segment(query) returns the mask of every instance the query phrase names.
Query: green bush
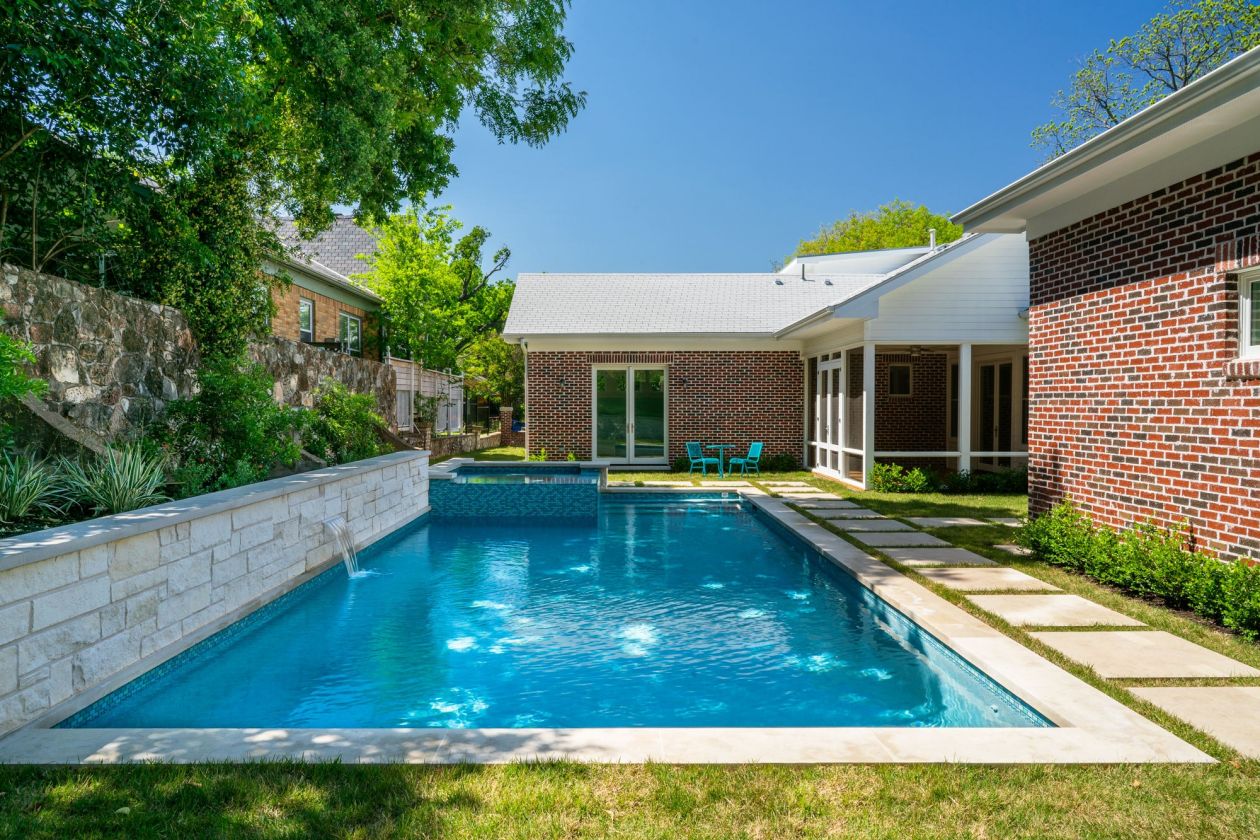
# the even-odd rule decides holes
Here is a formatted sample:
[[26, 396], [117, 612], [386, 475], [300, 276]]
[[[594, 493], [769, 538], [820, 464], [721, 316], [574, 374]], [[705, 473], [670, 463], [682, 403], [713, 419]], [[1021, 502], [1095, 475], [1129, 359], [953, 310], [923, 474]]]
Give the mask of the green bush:
[[908, 470], [898, 464], [876, 462], [872, 467], [868, 482], [869, 488], [877, 492], [892, 493], [920, 493], [931, 492], [937, 489], [937, 484], [929, 473], [918, 467]]
[[1027, 471], [1023, 469], [1005, 469], [996, 471], [962, 471], [950, 473], [944, 476], [940, 483], [940, 490], [945, 493], [976, 494], [994, 493], [999, 494], [1019, 494], [1027, 492]]
[[119, 513], [158, 503], [169, 498], [161, 492], [166, 482], [162, 457], [138, 444], [134, 443], [120, 449], [111, 448], [84, 463], [70, 460], [63, 461], [61, 467], [64, 478], [66, 495], [73, 504], [99, 515]]
[[9, 525], [28, 518], [38, 513], [56, 513], [61, 499], [60, 484], [56, 472], [45, 463], [23, 455], [15, 455], [5, 452], [0, 457], [0, 524]]
[[785, 453], [778, 453], [763, 458], [760, 463], [760, 470], [767, 472], [788, 472], [800, 470], [800, 463], [798, 459], [792, 455]]
[[685, 456], [681, 456], [674, 459], [672, 463], [672, 471], [684, 473], [688, 472], [690, 468], [690, 459]]
[[302, 437], [305, 449], [330, 463], [345, 463], [375, 456], [390, 451], [380, 438], [379, 432], [388, 426], [375, 409], [377, 401], [370, 395], [353, 393], [337, 380], [326, 379], [316, 392], [314, 409], [306, 414]]
[[1096, 525], [1070, 502], [1066, 500], [1022, 527], [1016, 539], [1043, 561], [1079, 572], [1103, 583], [1140, 595], [1158, 599], [1173, 608], [1187, 609], [1230, 628], [1249, 639], [1260, 638], [1260, 567], [1242, 562], [1223, 562], [1191, 550], [1183, 528], [1163, 529], [1151, 523], [1142, 523], [1119, 533]]
[[243, 485], [264, 479], [277, 465], [293, 466], [301, 453], [297, 435], [302, 423], [302, 411], [279, 406], [272, 397], [272, 380], [263, 367], [237, 359], [208, 360], [198, 374], [200, 390], [192, 399], [173, 401], [151, 433], [162, 449], [171, 470], [171, 479], [182, 497]]

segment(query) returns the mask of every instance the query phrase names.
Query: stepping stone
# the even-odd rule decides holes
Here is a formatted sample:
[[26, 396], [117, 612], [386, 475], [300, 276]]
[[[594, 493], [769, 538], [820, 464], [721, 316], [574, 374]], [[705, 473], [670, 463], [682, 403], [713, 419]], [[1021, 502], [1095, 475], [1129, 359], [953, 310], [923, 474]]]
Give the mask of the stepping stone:
[[652, 481], [643, 481], [644, 486], [653, 487], [692, 487], [694, 486], [691, 481], [665, 481], [656, 480]]
[[877, 519], [886, 518], [882, 514], [869, 510], [858, 508], [851, 508], [849, 509], [834, 509], [810, 510], [809, 512], [815, 516], [823, 519], [830, 520], [865, 519]]
[[829, 510], [854, 509], [860, 509], [856, 503], [842, 499], [820, 499], [818, 500], [801, 500], [795, 503], [800, 508], [812, 511]]
[[906, 566], [916, 566], [936, 564], [982, 566], [997, 566], [994, 561], [964, 549], [953, 547], [917, 547], [915, 548], [891, 548], [883, 549], [883, 553], [892, 559]]
[[1135, 695], [1182, 719], [1250, 758], [1260, 758], [1260, 717], [1255, 714], [1260, 705], [1260, 687], [1221, 686], [1217, 687], [1137, 687], [1128, 689]]
[[1092, 668], [1101, 676], [1108, 678], [1198, 678], [1260, 676], [1260, 670], [1256, 669], [1163, 631], [1099, 631], [1059, 632], [1035, 632], [1031, 635], [1068, 657]]
[[991, 568], [979, 567], [945, 568], [940, 567], [916, 569], [917, 573], [934, 582], [954, 590], [968, 592], [1011, 590], [1034, 591], [1061, 591], [1059, 588], [1017, 570], [996, 566]]
[[1030, 556], [1034, 553], [1030, 549], [1014, 544], [998, 544], [995, 548], [1015, 556], [1024, 557]]
[[833, 494], [821, 491], [810, 491], [773, 488], [774, 492], [781, 497], [796, 500], [837, 500], [840, 498]]
[[950, 548], [949, 543], [931, 535], [916, 531], [907, 531], [905, 532], [883, 532], [859, 533], [854, 535], [858, 540], [867, 545], [879, 548], [890, 546], [908, 546]]
[[741, 480], [716, 481], [702, 480], [700, 486], [707, 487], [749, 487], [752, 485], [749, 482]]
[[614, 480], [610, 480], [606, 483], [611, 487], [631, 487], [635, 486], [635, 481]]
[[1101, 625], [1124, 626], [1143, 626], [1142, 622], [1075, 595], [1028, 595], [972, 595], [969, 599], [978, 606], [1017, 626], [1051, 626], [1068, 627]]
[[814, 486], [804, 481], [766, 481], [761, 483], [771, 487], [786, 487], [807, 488], [811, 488]]
[[914, 531], [910, 526], [898, 521], [886, 518], [866, 518], [868, 519], [846, 520], [835, 522], [836, 527], [847, 532], [881, 532]]
[[1012, 517], [993, 517], [988, 520], [995, 524], [1010, 527], [1022, 527], [1024, 523], [1023, 519]]
[[983, 526], [989, 523], [974, 518], [966, 517], [911, 517], [906, 520], [919, 527], [928, 528], [937, 528], [971, 526]]

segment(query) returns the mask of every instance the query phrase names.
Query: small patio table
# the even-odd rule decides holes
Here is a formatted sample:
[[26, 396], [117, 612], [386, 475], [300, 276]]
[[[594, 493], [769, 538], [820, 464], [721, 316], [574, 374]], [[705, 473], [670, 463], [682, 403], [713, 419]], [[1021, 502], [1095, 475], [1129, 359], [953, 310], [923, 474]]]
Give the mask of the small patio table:
[[719, 478], [724, 478], [724, 466], [725, 462], [724, 451], [734, 447], [730, 444], [709, 444], [705, 448], [718, 450], [719, 472]]

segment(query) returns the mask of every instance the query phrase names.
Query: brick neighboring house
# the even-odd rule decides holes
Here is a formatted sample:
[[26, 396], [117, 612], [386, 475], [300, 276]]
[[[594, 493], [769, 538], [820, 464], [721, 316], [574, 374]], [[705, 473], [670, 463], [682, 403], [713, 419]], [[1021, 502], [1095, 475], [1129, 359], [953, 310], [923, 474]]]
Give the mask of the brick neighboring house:
[[733, 455], [754, 440], [766, 443], [765, 456], [787, 455], [821, 473], [863, 487], [876, 460], [966, 469], [996, 469], [1021, 464], [1024, 457], [1024, 372], [1026, 355], [1027, 249], [1023, 235], [970, 235], [951, 245], [799, 258], [775, 274], [522, 274], [519, 279], [503, 337], [524, 347], [526, 362], [526, 446], [531, 454], [605, 460], [618, 464], [665, 465], [683, 456], [687, 440], [733, 445]]
[[375, 253], [376, 241], [369, 232], [360, 228], [350, 216], [337, 215], [331, 228], [310, 240], [301, 239], [292, 219], [278, 219], [277, 235], [293, 251], [289, 257], [269, 262], [263, 269], [269, 273], [285, 272], [292, 280], [291, 287], [272, 293], [277, 310], [272, 326], [274, 335], [291, 340], [321, 345], [379, 361], [384, 358], [384, 349], [380, 340], [380, 297], [352, 279], [351, 275], [370, 271], [370, 264], [359, 256]]
[[1039, 513], [1066, 496], [1108, 525], [1123, 526], [1147, 519], [1166, 525], [1187, 523], [1197, 545], [1224, 557], [1260, 558], [1260, 49], [1247, 53], [957, 215], [970, 231], [1027, 232], [1030, 248], [1031, 290], [1030, 340], [1032, 401], [1029, 431], [1031, 508]]

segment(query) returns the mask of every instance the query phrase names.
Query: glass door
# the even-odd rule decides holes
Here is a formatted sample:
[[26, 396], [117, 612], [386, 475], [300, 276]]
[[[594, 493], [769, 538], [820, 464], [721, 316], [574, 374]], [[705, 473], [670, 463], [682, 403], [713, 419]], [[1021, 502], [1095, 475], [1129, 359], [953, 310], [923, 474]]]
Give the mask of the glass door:
[[[1012, 446], [1013, 372], [1013, 364], [1009, 362], [980, 365], [979, 410], [979, 424], [976, 430], [980, 438], [978, 447], [980, 451], [1010, 451]], [[1010, 457], [987, 457], [981, 462], [992, 466], [1005, 467], [1010, 465]]]
[[597, 370], [595, 372], [595, 399], [594, 414], [596, 445], [595, 450], [597, 458], [623, 460], [627, 457], [629, 423], [627, 414], [628, 400], [626, 371], [622, 370]]
[[666, 415], [667, 381], [665, 368], [629, 368], [594, 369], [594, 397], [593, 412], [595, 457], [625, 462], [664, 462], [667, 456]]

